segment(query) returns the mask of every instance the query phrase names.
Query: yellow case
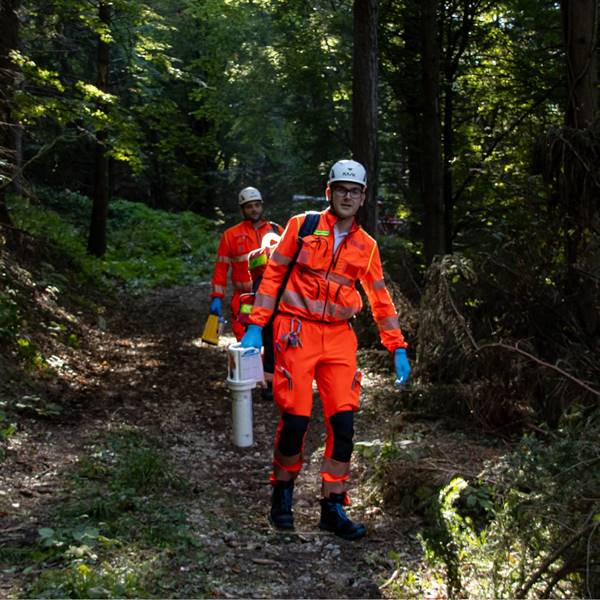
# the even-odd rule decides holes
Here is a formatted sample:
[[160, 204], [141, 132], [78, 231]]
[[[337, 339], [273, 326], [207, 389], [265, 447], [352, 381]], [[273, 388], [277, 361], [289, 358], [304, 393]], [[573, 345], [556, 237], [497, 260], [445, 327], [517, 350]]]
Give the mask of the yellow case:
[[219, 338], [218, 327], [218, 316], [211, 314], [207, 318], [202, 335], [202, 340], [206, 343], [214, 345], [218, 345]]

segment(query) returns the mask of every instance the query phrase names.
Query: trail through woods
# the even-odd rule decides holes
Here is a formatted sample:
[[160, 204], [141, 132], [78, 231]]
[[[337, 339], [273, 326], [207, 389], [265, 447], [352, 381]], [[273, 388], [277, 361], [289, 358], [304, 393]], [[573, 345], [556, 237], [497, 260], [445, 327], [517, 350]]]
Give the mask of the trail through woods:
[[[64, 480], [101, 432], [127, 424], [154, 435], [166, 451], [173, 469], [192, 483], [184, 508], [192, 534], [209, 555], [207, 563], [189, 568], [185, 586], [166, 595], [179, 596], [333, 598], [353, 597], [374, 598], [389, 595], [392, 586], [384, 584], [397, 574], [398, 565], [409, 568], [422, 560], [416, 535], [421, 527], [418, 519], [385, 509], [369, 481], [374, 467], [358, 452], [353, 466], [350, 516], [367, 524], [369, 534], [359, 542], [347, 542], [318, 530], [319, 468], [325, 431], [317, 398], [305, 450], [306, 465], [298, 481], [295, 502], [296, 531], [292, 534], [277, 533], [267, 522], [270, 493], [268, 478], [277, 412], [273, 404], [254, 396], [254, 446], [240, 450], [231, 443], [231, 398], [225, 383], [226, 346], [233, 338], [222, 338], [219, 347], [204, 346], [198, 339], [208, 306], [208, 286], [198, 285], [156, 292], [105, 315], [104, 327], [90, 326], [86, 332], [86, 352], [80, 353], [76, 377], [70, 385], [56, 392], [70, 408], [59, 418], [34, 423], [14, 438], [0, 474], [3, 543], [25, 544], [35, 539], [50, 506], [62, 501]], [[362, 406], [355, 425], [357, 442], [399, 436], [398, 415], [390, 412], [384, 394], [392, 394], [392, 375], [367, 374]], [[467, 445], [446, 447], [444, 461], [430, 464], [432, 482], [441, 471], [446, 477], [474, 450]], [[4, 563], [0, 569], [0, 596], [19, 595], [28, 576], [12, 571]], [[430, 444], [443, 443], [443, 437], [433, 424], [422, 425], [420, 435], [431, 436]]]

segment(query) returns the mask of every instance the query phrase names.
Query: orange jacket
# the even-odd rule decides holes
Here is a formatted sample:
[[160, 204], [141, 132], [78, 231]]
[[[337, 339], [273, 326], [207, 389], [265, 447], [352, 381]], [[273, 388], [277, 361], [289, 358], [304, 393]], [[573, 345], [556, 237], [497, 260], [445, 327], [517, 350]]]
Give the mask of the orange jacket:
[[225, 231], [222, 236], [218, 247], [217, 256], [212, 281], [212, 288], [211, 297], [224, 297], [227, 284], [227, 274], [231, 264], [231, 279], [234, 291], [243, 292], [250, 292], [252, 287], [250, 274], [248, 268], [248, 253], [260, 246], [263, 236], [272, 231], [281, 234], [282, 230], [281, 226], [263, 219], [256, 229], [248, 219], [243, 221]]
[[[327, 209], [321, 213], [319, 222], [313, 234], [303, 238], [302, 248], [279, 303], [278, 312], [320, 322], [336, 322], [350, 319], [362, 309], [362, 301], [355, 282], [360, 281], [365, 291], [384, 346], [390, 351], [407, 346], [400, 329], [396, 311], [385, 285], [377, 242], [362, 229], [355, 220], [348, 234], [340, 243], [334, 256], [334, 225], [337, 218]], [[290, 219], [279, 243], [273, 250], [257, 293], [250, 319], [251, 323], [262, 326], [267, 323], [275, 307], [279, 289], [297, 248], [298, 234], [304, 215], [296, 215]]]

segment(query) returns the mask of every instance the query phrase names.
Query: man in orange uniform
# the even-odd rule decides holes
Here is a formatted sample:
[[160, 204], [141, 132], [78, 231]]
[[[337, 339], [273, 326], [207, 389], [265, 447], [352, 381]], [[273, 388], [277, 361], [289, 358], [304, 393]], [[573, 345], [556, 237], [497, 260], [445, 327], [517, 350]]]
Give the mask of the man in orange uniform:
[[[343, 510], [348, 501], [346, 489], [353, 446], [353, 416], [359, 405], [361, 375], [356, 366], [357, 340], [349, 320], [363, 308], [355, 282], [360, 281], [366, 293], [384, 346], [393, 353], [398, 385], [409, 378], [410, 367], [406, 354], [406, 343], [400, 330], [396, 311], [385, 285], [377, 242], [356, 223], [355, 215], [365, 201], [366, 171], [361, 164], [351, 160], [342, 160], [334, 164], [330, 170], [326, 192], [330, 207], [320, 214], [318, 225], [312, 234], [298, 240], [303, 214], [291, 218], [279, 243], [272, 253], [256, 297], [247, 332], [242, 340], [243, 347], [261, 347], [261, 328], [267, 324], [274, 310], [275, 375], [273, 384], [274, 398], [280, 410], [280, 417], [275, 437], [272, 502], [269, 518], [272, 524], [281, 529], [293, 529], [292, 501], [294, 481], [302, 466], [304, 440], [312, 410], [312, 381], [316, 380], [323, 407], [327, 432], [324, 456], [321, 468], [322, 490], [320, 527], [346, 539], [360, 539], [366, 532], [364, 525], [351, 521]], [[278, 304], [276, 300], [290, 264], [292, 268]], [[301, 247], [294, 264], [299, 242]]]
[[239, 342], [245, 331], [245, 326], [239, 322], [240, 298], [241, 293], [252, 291], [251, 277], [248, 268], [248, 254], [253, 250], [261, 246], [262, 238], [269, 232], [280, 234], [282, 230], [281, 226], [263, 219], [264, 208], [262, 197], [258, 189], [251, 187], [245, 187], [239, 194], [239, 204], [244, 220], [224, 232], [219, 243], [216, 262], [212, 279], [212, 285], [210, 313], [222, 317], [222, 302], [226, 291], [228, 271], [231, 265], [231, 280], [233, 288], [231, 303], [231, 322], [233, 332]]

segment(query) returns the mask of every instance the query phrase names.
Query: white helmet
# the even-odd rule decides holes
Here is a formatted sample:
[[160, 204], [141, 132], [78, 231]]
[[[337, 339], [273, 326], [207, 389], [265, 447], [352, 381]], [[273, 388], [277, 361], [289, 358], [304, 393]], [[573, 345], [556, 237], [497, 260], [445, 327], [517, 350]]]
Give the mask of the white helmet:
[[363, 165], [353, 160], [340, 160], [331, 167], [329, 174], [328, 185], [338, 181], [345, 181], [359, 184], [365, 188], [367, 184], [367, 180], [366, 171]]
[[247, 187], [240, 191], [239, 196], [239, 205], [241, 206], [246, 203], [256, 201], [263, 202], [261, 194], [259, 190], [253, 187]]

